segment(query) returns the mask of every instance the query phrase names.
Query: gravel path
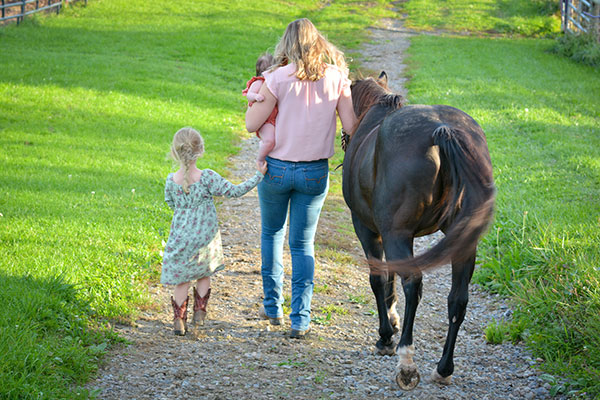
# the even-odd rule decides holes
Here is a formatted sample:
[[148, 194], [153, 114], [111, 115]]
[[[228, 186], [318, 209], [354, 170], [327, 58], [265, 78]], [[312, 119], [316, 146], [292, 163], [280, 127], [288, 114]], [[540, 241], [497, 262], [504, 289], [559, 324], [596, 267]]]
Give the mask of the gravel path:
[[[534, 361], [522, 346], [485, 344], [483, 329], [490, 321], [503, 319], [510, 315], [510, 309], [497, 297], [471, 286], [467, 316], [458, 337], [455, 355], [455, 370], [452, 386], [438, 386], [427, 379], [441, 355], [447, 328], [446, 300], [450, 287], [450, 268], [437, 269], [424, 277], [424, 290], [415, 325], [415, 360], [423, 379], [413, 392], [401, 392], [394, 382], [396, 359], [392, 356], [379, 356], [374, 354], [378, 325], [361, 249], [353, 234], [349, 234], [350, 216], [341, 198], [329, 195], [322, 215], [317, 238], [317, 265], [313, 314], [320, 323], [314, 323], [310, 338], [298, 341], [286, 338], [290, 320], [282, 327], [272, 327], [257, 317], [262, 294], [260, 272], [259, 231], [260, 222], [257, 194], [254, 190], [240, 199], [224, 200], [219, 208], [227, 268], [213, 280], [213, 296], [209, 304], [209, 320], [203, 329], [183, 337], [173, 336], [171, 328], [170, 292], [157, 285], [150, 288], [162, 309], [145, 313], [135, 326], [117, 326], [119, 334], [131, 341], [131, 345], [112, 351], [90, 387], [100, 389], [102, 399], [173, 399], [177, 398], [230, 399], [378, 399], [399, 397], [413, 399], [549, 399], [549, 385], [540, 380]], [[388, 20], [372, 32], [373, 43], [365, 45], [362, 52], [365, 67], [373, 70], [386, 69], [392, 89], [404, 95], [402, 54], [408, 46], [411, 33], [402, 29], [400, 21]], [[233, 160], [232, 181], [239, 181], [251, 175], [257, 144], [256, 137], [242, 142], [241, 151]], [[434, 235], [417, 240], [416, 252], [429, 247], [439, 236]], [[289, 294], [290, 270], [287, 258], [285, 289]], [[403, 297], [400, 293], [399, 311], [403, 311]]]

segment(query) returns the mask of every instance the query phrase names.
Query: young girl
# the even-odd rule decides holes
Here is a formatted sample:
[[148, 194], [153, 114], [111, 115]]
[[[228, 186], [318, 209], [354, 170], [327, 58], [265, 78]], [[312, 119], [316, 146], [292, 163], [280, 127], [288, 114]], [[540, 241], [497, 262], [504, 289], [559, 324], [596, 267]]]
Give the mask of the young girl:
[[180, 169], [176, 172], [168, 175], [165, 188], [165, 201], [174, 211], [169, 237], [164, 250], [161, 284], [176, 285], [171, 300], [174, 312], [174, 334], [185, 335], [186, 329], [188, 298], [188, 290], [192, 280], [197, 281], [194, 291], [194, 310], [193, 323], [203, 325], [206, 314], [207, 303], [210, 296], [210, 277], [216, 272], [224, 268], [221, 240], [213, 196], [240, 197], [256, 186], [262, 179], [266, 171], [266, 164], [257, 165], [258, 170], [252, 178], [238, 185], [234, 185], [211, 169], [199, 170], [195, 163], [204, 153], [203, 139], [197, 131], [191, 128], [181, 128], [174, 136], [171, 148], [171, 157], [180, 163]]
[[[274, 57], [270, 54], [266, 53], [258, 58], [256, 65], [256, 76], [250, 79], [247, 83], [247, 87], [241, 93], [247, 97], [250, 108], [254, 102], [262, 102], [264, 98], [259, 91], [264, 82], [263, 72], [269, 68], [274, 64]], [[264, 163], [266, 157], [275, 146], [275, 122], [278, 111], [276, 106], [270, 115], [262, 126], [257, 132], [257, 136], [261, 139], [258, 153], [257, 162]]]

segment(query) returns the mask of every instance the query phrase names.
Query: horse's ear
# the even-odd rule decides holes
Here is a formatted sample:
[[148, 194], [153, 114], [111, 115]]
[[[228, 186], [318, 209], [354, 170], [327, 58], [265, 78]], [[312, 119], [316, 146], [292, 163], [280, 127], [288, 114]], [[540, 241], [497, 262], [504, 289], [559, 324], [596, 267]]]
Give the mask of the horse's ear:
[[387, 86], [388, 81], [388, 77], [385, 71], [381, 71], [381, 72], [378, 78], [378, 81], [385, 83]]

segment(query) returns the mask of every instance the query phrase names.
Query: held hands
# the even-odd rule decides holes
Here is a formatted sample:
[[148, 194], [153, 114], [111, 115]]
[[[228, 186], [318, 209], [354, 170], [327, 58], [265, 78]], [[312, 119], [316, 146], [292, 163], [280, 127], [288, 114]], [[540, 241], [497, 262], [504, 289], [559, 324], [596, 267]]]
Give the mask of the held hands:
[[267, 169], [267, 165], [266, 161], [262, 160], [257, 160], [256, 163], [257, 169], [263, 176], [266, 174], [268, 167]]

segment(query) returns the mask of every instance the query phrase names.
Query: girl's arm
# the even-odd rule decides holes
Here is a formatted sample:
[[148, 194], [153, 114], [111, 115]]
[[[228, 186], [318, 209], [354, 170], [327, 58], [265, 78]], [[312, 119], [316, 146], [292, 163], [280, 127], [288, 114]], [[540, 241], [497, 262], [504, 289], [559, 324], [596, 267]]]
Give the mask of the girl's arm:
[[215, 171], [208, 169], [203, 171], [203, 175], [202, 178], [207, 187], [209, 192], [214, 196], [237, 197], [241, 197], [258, 185], [263, 178], [263, 175], [258, 170], [253, 177], [237, 185], [234, 184], [222, 177]]
[[350, 88], [343, 91], [342, 94], [338, 100], [337, 109], [340, 120], [343, 128], [346, 133], [351, 134], [353, 133], [353, 130], [357, 122], [357, 118], [354, 112], [351, 95]]
[[262, 85], [258, 93], [264, 97], [264, 101], [255, 103], [254, 102], [253, 106], [248, 108], [245, 115], [246, 127], [249, 132], [256, 132], [265, 122], [273, 110], [278, 101], [268, 88], [267, 85]]
[[248, 89], [246, 96], [248, 100], [249, 103], [251, 104], [255, 102], [261, 102], [264, 100], [264, 96], [260, 94], [259, 93], [260, 89], [263, 85], [263, 81], [257, 80], [252, 83]]

